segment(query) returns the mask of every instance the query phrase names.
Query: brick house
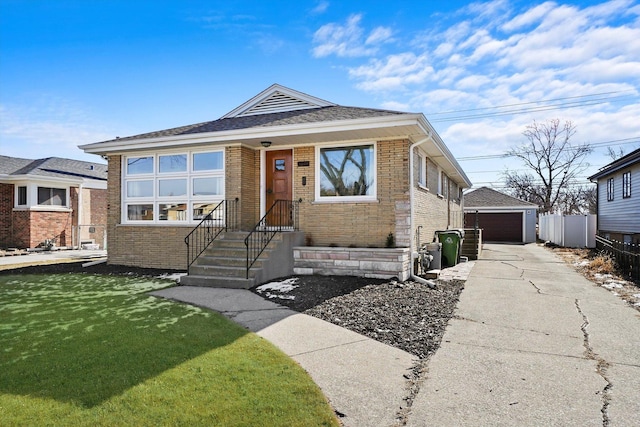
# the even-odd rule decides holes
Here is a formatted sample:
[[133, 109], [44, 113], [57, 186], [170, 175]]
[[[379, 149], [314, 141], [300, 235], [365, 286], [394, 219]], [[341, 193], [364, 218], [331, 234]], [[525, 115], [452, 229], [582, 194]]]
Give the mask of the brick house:
[[0, 248], [15, 248], [22, 249], [42, 247], [46, 241], [53, 241], [58, 248], [78, 247], [82, 244], [96, 244], [102, 249], [106, 240], [106, 215], [107, 165], [60, 158], [28, 159], [0, 156]]
[[[80, 146], [84, 151], [109, 157], [108, 263], [160, 268], [190, 269], [185, 283], [214, 284], [216, 276], [223, 276], [226, 286], [248, 287], [262, 281], [290, 274], [340, 274], [407, 279], [411, 275], [412, 251], [418, 246], [418, 229], [426, 242], [431, 240], [434, 230], [463, 226], [463, 189], [471, 186], [469, 179], [423, 114], [342, 106], [275, 84], [217, 120]], [[199, 248], [194, 229], [200, 223], [210, 236], [213, 228], [216, 240]], [[281, 250], [254, 249], [254, 242], [272, 241], [272, 234], [278, 243], [269, 243]], [[237, 251], [237, 261], [225, 259]]]

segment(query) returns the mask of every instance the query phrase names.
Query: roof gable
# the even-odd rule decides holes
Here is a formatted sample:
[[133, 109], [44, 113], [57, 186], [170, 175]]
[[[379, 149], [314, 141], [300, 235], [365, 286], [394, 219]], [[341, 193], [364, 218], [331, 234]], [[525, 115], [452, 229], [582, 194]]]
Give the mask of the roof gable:
[[516, 207], [521, 206], [531, 208], [538, 205], [525, 201], [519, 199], [497, 191], [487, 187], [481, 187], [464, 195], [465, 204], [465, 208], [478, 207]]
[[291, 111], [332, 106], [337, 105], [332, 103], [277, 84], [274, 84], [268, 88], [230, 112], [223, 116], [222, 119]]

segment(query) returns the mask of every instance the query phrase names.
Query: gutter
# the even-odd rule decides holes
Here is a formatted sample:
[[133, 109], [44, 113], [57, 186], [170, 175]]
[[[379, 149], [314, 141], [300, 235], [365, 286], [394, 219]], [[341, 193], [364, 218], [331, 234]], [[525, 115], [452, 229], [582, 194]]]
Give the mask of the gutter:
[[433, 137], [431, 130], [428, 130], [427, 137], [412, 144], [409, 149], [409, 156], [410, 194], [410, 246], [411, 252], [410, 275], [411, 279], [417, 282], [428, 286], [432, 289], [436, 288], [435, 282], [427, 280], [414, 274], [414, 263], [418, 256], [418, 252], [412, 247], [415, 238], [414, 215], [414, 158], [414, 149], [418, 146], [426, 142]]

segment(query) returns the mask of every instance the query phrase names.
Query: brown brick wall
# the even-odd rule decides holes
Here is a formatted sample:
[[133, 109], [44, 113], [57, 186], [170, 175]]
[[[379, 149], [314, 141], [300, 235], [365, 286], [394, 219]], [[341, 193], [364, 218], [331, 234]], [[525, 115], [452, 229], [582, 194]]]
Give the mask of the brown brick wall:
[[0, 248], [15, 247], [12, 230], [13, 217], [12, 213], [14, 204], [14, 184], [8, 184], [0, 183]]
[[20, 243], [19, 247], [28, 248], [34, 248], [39, 246], [44, 240], [55, 238], [55, 242], [56, 246], [63, 246], [72, 245], [73, 228], [72, 223], [73, 211], [67, 211], [58, 212], [54, 211], [45, 211], [31, 210], [29, 211], [15, 211], [14, 223], [20, 230], [21, 235], [25, 228], [29, 230], [28, 236], [20, 237], [16, 235], [17, 239]]
[[[384, 247], [389, 232], [396, 234], [395, 205], [397, 201], [408, 200], [408, 154], [409, 142], [404, 140], [398, 141], [385, 141], [377, 143], [377, 202], [343, 203], [315, 203], [315, 166], [315, 147], [296, 148], [294, 152], [295, 162], [309, 161], [309, 167], [295, 167], [294, 180], [294, 199], [303, 198], [300, 208], [300, 228], [313, 242], [314, 246], [330, 246]], [[302, 187], [302, 176], [307, 176], [307, 185]]]
[[[410, 141], [406, 140], [377, 142], [377, 201], [353, 203], [315, 203], [315, 150], [314, 146], [296, 147], [294, 151], [293, 199], [302, 199], [299, 217], [301, 229], [314, 246], [329, 246], [384, 247], [389, 233], [393, 233], [399, 246], [407, 246], [410, 227], [407, 208], [410, 195], [408, 174]], [[183, 239], [191, 231], [191, 226], [172, 227], [147, 225], [139, 226], [120, 225], [121, 197], [121, 156], [109, 156], [108, 237], [109, 263], [159, 268], [186, 269], [186, 248]], [[260, 164], [260, 152], [244, 147], [227, 147], [226, 152], [226, 199], [240, 198], [241, 228], [246, 230], [253, 226], [259, 218]], [[449, 222], [449, 215], [458, 205], [451, 203], [448, 211], [447, 201], [437, 196], [437, 167], [431, 162], [428, 168], [427, 184], [432, 191], [416, 188], [416, 226], [421, 225], [422, 241], [431, 241], [434, 230], [446, 228]], [[310, 166], [298, 166], [298, 162], [308, 161]], [[306, 177], [306, 185], [302, 185], [302, 177]]]
[[56, 246], [69, 246], [73, 244], [74, 228], [75, 223], [74, 212], [77, 212], [78, 194], [78, 187], [71, 187], [69, 194], [71, 202], [72, 210], [53, 211], [18, 209], [14, 210], [14, 190], [12, 184], [0, 184], [0, 247], [33, 248], [38, 247], [44, 240], [55, 238]]
[[[414, 223], [416, 235], [416, 241], [419, 237], [420, 242], [413, 242], [416, 246], [420, 243], [427, 243], [433, 240], [435, 231], [440, 230], [445, 230], [449, 226], [453, 228], [462, 228], [462, 208], [460, 203], [457, 199], [458, 195], [458, 186], [449, 179], [449, 200], [437, 195], [439, 175], [437, 166], [431, 159], [427, 158], [427, 189], [417, 185], [414, 191]], [[417, 182], [418, 165], [414, 165], [414, 180]]]
[[110, 232], [108, 236], [108, 264], [136, 266], [150, 268], [160, 268], [186, 270], [186, 264], [187, 250], [184, 241], [185, 236], [191, 231], [192, 227], [188, 226], [177, 227], [144, 225], [137, 226], [117, 225], [114, 232]]
[[13, 241], [12, 246], [23, 249], [32, 247], [31, 242], [30, 215], [30, 211], [26, 210], [15, 210], [12, 215], [13, 231]]
[[260, 178], [259, 172], [260, 160], [259, 152], [246, 147], [227, 147], [225, 155], [225, 169], [226, 173], [225, 188], [225, 198], [228, 200], [239, 199], [240, 224], [240, 228], [245, 230], [250, 229], [256, 224], [259, 218], [259, 200]]

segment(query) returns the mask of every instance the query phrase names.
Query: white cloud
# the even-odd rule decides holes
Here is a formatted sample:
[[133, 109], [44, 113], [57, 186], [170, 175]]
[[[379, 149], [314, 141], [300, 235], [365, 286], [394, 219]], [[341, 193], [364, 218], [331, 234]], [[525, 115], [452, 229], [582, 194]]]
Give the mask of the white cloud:
[[520, 29], [523, 27], [532, 25], [538, 22], [552, 10], [557, 5], [552, 2], [546, 2], [528, 10], [525, 12], [516, 16], [502, 26], [502, 29], [508, 32]]
[[100, 161], [96, 155], [87, 155], [76, 146], [113, 138], [115, 134], [106, 132], [103, 125], [99, 125], [81, 108], [68, 101], [50, 97], [45, 97], [37, 100], [28, 107], [21, 105], [0, 105], [0, 138], [2, 142], [2, 153], [11, 156], [24, 157], [24, 146], [30, 147], [30, 158], [57, 157], [64, 157], [78, 159], [89, 158], [93, 161]]
[[[522, 140], [522, 130], [534, 120], [542, 121], [554, 118], [573, 121], [580, 132], [575, 136], [588, 143], [638, 137], [640, 130], [640, 8], [634, 0], [615, 0], [587, 7], [553, 2], [522, 6], [500, 0], [492, 2], [474, 3], [450, 15], [441, 15], [426, 28], [416, 30], [415, 34], [404, 34], [398, 30], [392, 35], [399, 40], [410, 39], [411, 43], [402, 45], [403, 49], [384, 55], [376, 53], [365, 61], [347, 68], [358, 89], [375, 94], [385, 107], [407, 111], [423, 111], [456, 156], [464, 156], [502, 153]], [[509, 160], [500, 159], [501, 164], [508, 164]]]
[[312, 50], [314, 56], [319, 58], [331, 55], [335, 55], [339, 57], [354, 57], [371, 56], [378, 52], [378, 44], [391, 41], [392, 29], [384, 27], [378, 27], [374, 29], [365, 38], [365, 31], [360, 25], [363, 16], [359, 14], [354, 14], [349, 17], [345, 24], [330, 23], [322, 26], [314, 33], [313, 42], [316, 46]]
[[329, 6], [329, 2], [327, 1], [319, 1], [318, 3], [311, 11], [312, 14], [322, 14], [326, 12], [328, 10]]

